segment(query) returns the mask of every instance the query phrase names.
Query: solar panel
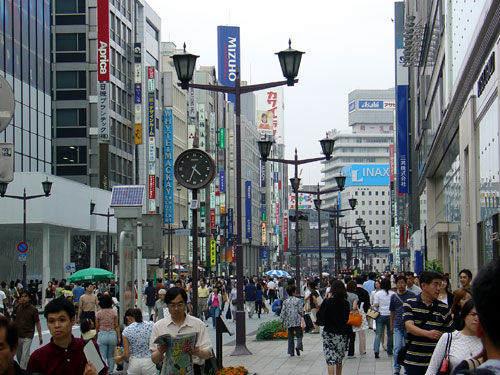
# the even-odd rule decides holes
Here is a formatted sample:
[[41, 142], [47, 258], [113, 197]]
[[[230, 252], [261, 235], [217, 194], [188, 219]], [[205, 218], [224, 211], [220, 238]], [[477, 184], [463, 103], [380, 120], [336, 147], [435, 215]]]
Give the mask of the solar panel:
[[146, 188], [142, 185], [128, 185], [124, 186], [113, 186], [112, 191], [110, 206], [118, 207], [139, 206], [143, 205], [144, 190]]

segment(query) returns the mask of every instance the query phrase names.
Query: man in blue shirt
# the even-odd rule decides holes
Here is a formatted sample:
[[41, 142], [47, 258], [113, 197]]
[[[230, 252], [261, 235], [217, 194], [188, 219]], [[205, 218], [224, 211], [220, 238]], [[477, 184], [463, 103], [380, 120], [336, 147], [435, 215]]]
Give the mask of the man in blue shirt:
[[368, 276], [369, 278], [369, 280], [365, 281], [363, 284], [363, 288], [367, 291], [370, 296], [375, 289], [375, 279], [376, 275], [374, 272], [370, 272]]
[[85, 292], [85, 288], [82, 287], [80, 282], [77, 282], [75, 287], [73, 289], [73, 299], [76, 311], [78, 311], [79, 302], [80, 298]]
[[251, 278], [249, 282], [245, 287], [244, 293], [245, 295], [245, 302], [246, 308], [248, 312], [249, 318], [253, 318], [252, 317], [255, 311], [255, 304], [257, 292], [257, 290], [252, 279]]

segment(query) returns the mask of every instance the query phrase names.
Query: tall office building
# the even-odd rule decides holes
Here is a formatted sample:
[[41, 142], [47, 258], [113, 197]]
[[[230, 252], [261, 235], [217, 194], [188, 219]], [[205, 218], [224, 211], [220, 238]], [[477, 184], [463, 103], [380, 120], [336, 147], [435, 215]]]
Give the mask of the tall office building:
[[[324, 194], [324, 209], [335, 209], [339, 203], [341, 209], [349, 208], [348, 198], [355, 198], [359, 201], [355, 211], [346, 211], [340, 221], [341, 226], [355, 226], [356, 219], [360, 217], [365, 220], [366, 228], [375, 249], [379, 253], [388, 255], [391, 244], [391, 229], [390, 150], [393, 144], [394, 116], [394, 89], [386, 90], [355, 90], [349, 94], [348, 108], [349, 112], [349, 125], [352, 129], [352, 134], [344, 134], [336, 130], [329, 131], [327, 136], [335, 140], [335, 144], [331, 160], [323, 162], [322, 174], [324, 174], [325, 190], [336, 187], [335, 176], [342, 175], [347, 176], [345, 188], [340, 194], [336, 193]], [[327, 244], [327, 238], [325, 234], [323, 244]]]
[[15, 111], [13, 120], [4, 132], [0, 133], [0, 142], [14, 143], [15, 172], [43, 172], [50, 173], [52, 160], [51, 147], [51, 114], [52, 110], [51, 93], [51, 27], [50, 0], [24, 1], [0, 0], [0, 73], [12, 87], [15, 100]]

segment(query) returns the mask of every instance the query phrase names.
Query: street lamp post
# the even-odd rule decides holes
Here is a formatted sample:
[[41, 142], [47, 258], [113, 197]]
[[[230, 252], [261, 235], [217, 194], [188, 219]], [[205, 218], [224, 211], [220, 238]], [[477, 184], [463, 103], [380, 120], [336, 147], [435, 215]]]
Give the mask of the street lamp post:
[[330, 216], [330, 223], [333, 228], [335, 228], [334, 234], [335, 236], [335, 271], [336, 277], [340, 270], [341, 259], [340, 240], [340, 234], [343, 228], [339, 224], [339, 218], [342, 216], [342, 212], [354, 210], [357, 204], [357, 199], [351, 197], [348, 201], [350, 206], [350, 208], [343, 209], [339, 209], [339, 202], [337, 202], [336, 208], [331, 210], [324, 210], [334, 214]]
[[[48, 177], [45, 181], [42, 182], [42, 187], [45, 194], [31, 195], [26, 195], [26, 188], [24, 188], [22, 196], [12, 195], [5, 194], [9, 183], [1, 182], [0, 185], [0, 197], [4, 197], [16, 199], [23, 200], [23, 242], [27, 244], [27, 233], [26, 204], [27, 200], [35, 199], [42, 197], [49, 197], [51, 193], [52, 182], [48, 181]], [[23, 287], [27, 287], [27, 276], [26, 259], [23, 263]]]
[[272, 141], [267, 139], [258, 141], [259, 150], [263, 161], [272, 161], [295, 166], [294, 167], [294, 177], [290, 179], [291, 185], [295, 195], [295, 244], [296, 274], [295, 280], [296, 278], [297, 291], [300, 292], [300, 266], [299, 235], [299, 219], [300, 215], [299, 206], [299, 195], [300, 179], [298, 176], [298, 165], [305, 164], [317, 161], [330, 160], [334, 145], [335, 139], [326, 138], [321, 140], [320, 141], [322, 151], [325, 156], [316, 158], [305, 159], [299, 160], [298, 158], [297, 149], [295, 149], [295, 156], [293, 160], [272, 158], [268, 158], [272, 145]]
[[[184, 43], [184, 53], [173, 55], [175, 69], [183, 89], [193, 88], [198, 89], [231, 94], [235, 95], [236, 135], [236, 189], [237, 193], [236, 212], [237, 217], [236, 258], [237, 298], [236, 323], [236, 345], [232, 355], [243, 355], [252, 354], [246, 347], [245, 324], [245, 315], [243, 299], [243, 272], [242, 227], [242, 212], [241, 201], [242, 195], [241, 182], [242, 178], [241, 173], [241, 95], [247, 93], [285, 85], [292, 86], [298, 82], [297, 76], [303, 52], [295, 50], [291, 48], [291, 41], [289, 41], [289, 49], [277, 53], [283, 74], [287, 80], [253, 85], [241, 86], [241, 82], [239, 72], [236, 73], [235, 86], [220, 86], [189, 83], [192, 79], [198, 56], [186, 52]], [[198, 288], [195, 284], [194, 289]]]
[[114, 214], [110, 214], [108, 206], [107, 213], [95, 213], [94, 211], [95, 207], [95, 203], [91, 201], [90, 204], [90, 214], [93, 215], [97, 216], [106, 217], [107, 219], [107, 238], [106, 243], [107, 241], [106, 248], [106, 265], [108, 270], [113, 271], [113, 265], [112, 256], [113, 252], [110, 249], [110, 217], [114, 217]]

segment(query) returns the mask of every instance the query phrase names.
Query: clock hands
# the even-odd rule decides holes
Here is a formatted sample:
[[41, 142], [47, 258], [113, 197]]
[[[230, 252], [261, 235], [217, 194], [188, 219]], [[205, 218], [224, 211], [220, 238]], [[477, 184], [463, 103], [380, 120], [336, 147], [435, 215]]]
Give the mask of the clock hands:
[[192, 168], [192, 172], [190, 177], [189, 180], [190, 181], [191, 181], [195, 172], [199, 175], [201, 175], [201, 174], [197, 169], [195, 164]]

